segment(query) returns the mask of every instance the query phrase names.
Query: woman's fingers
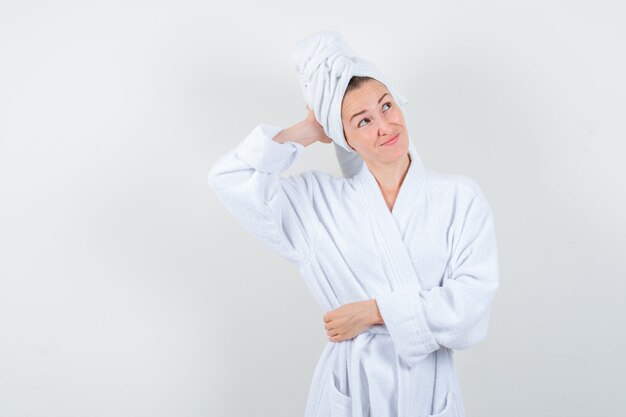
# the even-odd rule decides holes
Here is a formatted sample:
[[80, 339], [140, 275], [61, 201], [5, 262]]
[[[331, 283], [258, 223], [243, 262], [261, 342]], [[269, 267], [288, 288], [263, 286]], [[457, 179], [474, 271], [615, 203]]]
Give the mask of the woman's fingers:
[[306, 119], [312, 122], [314, 122], [316, 121], [315, 116], [313, 112], [309, 106], [307, 105], [306, 104], [307, 115]]
[[332, 139], [327, 136], [323, 128], [319, 123], [317, 120], [313, 111], [309, 106], [310, 105], [306, 104], [305, 107], [308, 113], [307, 116], [306, 120], [312, 123], [316, 128], [319, 133], [320, 138], [317, 140], [324, 143], [332, 143]]

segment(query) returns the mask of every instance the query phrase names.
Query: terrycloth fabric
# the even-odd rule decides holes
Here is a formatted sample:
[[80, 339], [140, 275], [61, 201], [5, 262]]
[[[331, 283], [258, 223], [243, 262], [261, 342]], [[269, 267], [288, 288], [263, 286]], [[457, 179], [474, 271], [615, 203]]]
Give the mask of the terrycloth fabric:
[[299, 75], [300, 86], [306, 102], [313, 111], [316, 118], [323, 128], [327, 136], [332, 139], [336, 154], [344, 176], [349, 177], [357, 173], [361, 168], [363, 161], [358, 154], [347, 144], [343, 131], [343, 125], [341, 117], [341, 106], [344, 94], [350, 79], [354, 76], [368, 76], [376, 79], [385, 85], [396, 102], [401, 106], [408, 103], [405, 97], [398, 92], [389, 82], [376, 65], [357, 56], [347, 44], [339, 33], [335, 31], [321, 31], [305, 37], [296, 43], [291, 53], [292, 63]]
[[[222, 203], [248, 231], [297, 267], [321, 310], [320, 316], [347, 303], [375, 299], [385, 324], [373, 325], [352, 339], [327, 343], [315, 367], [304, 417], [465, 417], [464, 405], [454, 364], [453, 349], [466, 349], [483, 340], [487, 334], [492, 299], [499, 284], [498, 256], [491, 207], [476, 182], [465, 176], [442, 174], [425, 168], [411, 141], [409, 148], [411, 162], [392, 210], [388, 208], [377, 182], [365, 163], [352, 178], [336, 178], [327, 173], [311, 170], [287, 177], [281, 175], [299, 156], [306, 147], [296, 142], [277, 143], [272, 139], [282, 128], [263, 124], [256, 126], [243, 141], [216, 162], [210, 170], [208, 180]], [[320, 320], [320, 331], [325, 333]]]

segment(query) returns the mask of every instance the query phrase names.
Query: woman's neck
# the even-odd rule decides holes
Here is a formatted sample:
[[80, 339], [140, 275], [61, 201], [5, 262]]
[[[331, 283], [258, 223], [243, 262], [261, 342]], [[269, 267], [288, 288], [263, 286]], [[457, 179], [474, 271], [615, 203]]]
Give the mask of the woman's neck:
[[394, 164], [384, 165], [380, 165], [368, 164], [368, 167], [375, 178], [384, 196], [395, 199], [401, 187], [403, 181], [409, 168], [411, 162], [410, 155], [407, 153], [406, 155]]

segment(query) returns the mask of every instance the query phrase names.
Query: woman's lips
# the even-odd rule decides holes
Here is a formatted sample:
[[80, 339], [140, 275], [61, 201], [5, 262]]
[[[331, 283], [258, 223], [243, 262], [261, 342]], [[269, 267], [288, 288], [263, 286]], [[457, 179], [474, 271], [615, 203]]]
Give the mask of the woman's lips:
[[384, 146], [387, 145], [391, 145], [395, 143], [396, 143], [399, 136], [399, 132], [397, 135], [385, 142], [380, 146]]

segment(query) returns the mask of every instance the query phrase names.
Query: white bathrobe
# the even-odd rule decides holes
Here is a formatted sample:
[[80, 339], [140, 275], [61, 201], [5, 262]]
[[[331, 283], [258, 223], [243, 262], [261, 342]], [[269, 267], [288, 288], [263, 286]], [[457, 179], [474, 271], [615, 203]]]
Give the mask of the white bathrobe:
[[493, 219], [490, 206], [476, 182], [465, 176], [444, 174], [424, 168], [413, 143], [409, 140], [410, 165], [392, 210], [388, 208], [375, 178], [364, 163], [356, 175], [344, 179], [314, 169], [290, 176], [281, 176], [306, 147], [295, 142], [277, 143], [272, 139], [282, 128], [260, 123], [240, 144], [218, 160], [209, 171], [209, 183], [223, 204], [244, 228], [297, 267], [324, 314], [346, 303], [376, 299], [384, 324], [376, 324], [350, 340], [327, 343], [316, 366], [306, 406], [305, 417], [464, 417], [464, 407], [453, 359], [453, 349], [465, 349], [484, 339], [487, 333], [491, 303], [499, 283], [498, 261]]

